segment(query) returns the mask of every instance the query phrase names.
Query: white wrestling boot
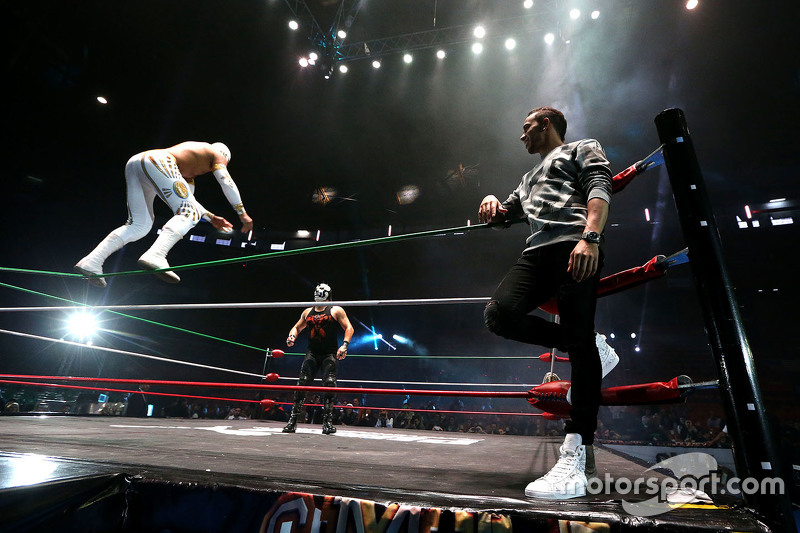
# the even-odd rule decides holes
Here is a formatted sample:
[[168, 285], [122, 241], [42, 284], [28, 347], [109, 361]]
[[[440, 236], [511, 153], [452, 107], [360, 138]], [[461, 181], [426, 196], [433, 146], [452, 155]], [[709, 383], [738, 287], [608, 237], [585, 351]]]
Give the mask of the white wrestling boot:
[[[153, 270], [165, 268], [169, 268], [169, 264], [166, 257], [173, 246], [182, 239], [182, 235], [168, 228], [163, 228], [153, 245], [139, 258], [138, 263], [143, 269]], [[159, 278], [168, 283], [180, 283], [180, 277], [172, 271], [162, 271], [153, 273]]]
[[95, 276], [103, 274], [103, 266], [104, 262], [109, 256], [123, 247], [124, 243], [122, 239], [113, 233], [110, 233], [104, 240], [99, 243], [95, 249], [77, 263], [74, 267], [74, 271], [87, 277], [88, 282], [103, 289], [108, 284], [104, 278]]
[[586, 447], [581, 444], [582, 440], [580, 435], [576, 433], [571, 433], [566, 436], [564, 443], [560, 448], [560, 457], [557, 463], [547, 474], [528, 484], [525, 490], [525, 495], [531, 498], [561, 500], [585, 496], [588, 482], [585, 474], [586, 460]]

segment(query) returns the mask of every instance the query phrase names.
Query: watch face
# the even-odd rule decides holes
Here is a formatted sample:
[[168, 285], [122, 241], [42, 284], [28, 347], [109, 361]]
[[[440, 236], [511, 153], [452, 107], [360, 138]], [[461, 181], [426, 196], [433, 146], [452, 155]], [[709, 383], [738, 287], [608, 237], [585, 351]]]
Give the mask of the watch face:
[[596, 232], [592, 231], [588, 231], [582, 235], [582, 239], [586, 240], [591, 243], [599, 243], [600, 241], [600, 234]]

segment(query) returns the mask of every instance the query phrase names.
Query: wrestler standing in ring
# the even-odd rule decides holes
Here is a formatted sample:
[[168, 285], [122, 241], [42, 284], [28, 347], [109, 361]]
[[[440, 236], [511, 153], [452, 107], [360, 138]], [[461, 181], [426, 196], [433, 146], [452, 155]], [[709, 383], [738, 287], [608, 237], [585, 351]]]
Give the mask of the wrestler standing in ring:
[[[194, 197], [195, 177], [211, 172], [217, 180], [226, 198], [240, 218], [243, 234], [252, 231], [253, 221], [246, 213], [238, 189], [227, 170], [231, 157], [230, 150], [222, 143], [211, 144], [203, 142], [187, 141], [166, 149], [150, 150], [130, 157], [125, 169], [129, 218], [126, 223], [113, 231], [89, 254], [80, 260], [75, 266], [75, 271], [88, 277], [89, 282], [100, 287], [106, 287], [106, 281], [101, 277], [93, 277], [103, 273], [103, 263], [112, 254], [128, 243], [139, 240], [148, 234], [154, 222], [153, 204], [156, 194], [170, 207], [174, 215], [165, 225], [151, 248], [141, 256], [138, 262], [141, 267], [151, 270], [169, 267], [166, 256], [173, 246], [202, 219], [208, 221], [217, 229], [228, 232], [232, 231], [232, 224], [222, 217], [217, 216], [204, 208]], [[179, 283], [180, 277], [170, 270], [155, 273], [159, 278], [170, 283]]]
[[[343, 360], [346, 356], [349, 343], [355, 331], [342, 307], [336, 306], [328, 306], [323, 303], [331, 300], [331, 287], [322, 282], [314, 289], [314, 300], [320, 304], [303, 310], [300, 318], [290, 331], [286, 342], [289, 347], [293, 346], [300, 331], [309, 328], [309, 341], [306, 355], [301, 366], [298, 385], [305, 386], [311, 384], [318, 369], [322, 371], [323, 386], [335, 388], [339, 360]], [[335, 395], [327, 392], [324, 397], [323, 425], [322, 430], [323, 434], [332, 434], [336, 432], [332, 420]], [[295, 391], [294, 402], [289, 420], [282, 432], [295, 433], [298, 417], [301, 413], [305, 398], [305, 392]], [[337, 349], [337, 330], [339, 326], [345, 331], [343, 343]]]
[[[539, 154], [542, 160], [533, 170], [524, 175], [519, 185], [503, 203], [492, 195], [484, 197], [479, 208], [479, 221], [498, 222], [515, 218], [526, 218], [531, 230], [524, 253], [501, 282], [485, 309], [486, 325], [490, 331], [506, 338], [568, 352], [572, 371], [571, 386], [567, 399], [571, 402], [570, 419], [565, 423], [566, 439], [560, 449], [560, 458], [550, 472], [526, 486], [525, 493], [528, 497], [561, 499], [586, 495], [587, 477], [594, 469], [593, 439], [596, 428], [602, 378], [617, 364], [619, 357], [594, 328], [598, 283], [604, 255], [600, 248], [612, 193], [612, 174], [603, 149], [596, 140], [590, 139], [564, 144], [567, 123], [562, 113], [551, 107], [540, 107], [530, 111], [524, 122], [521, 140], [530, 154]], [[560, 324], [528, 314], [552, 297], [557, 297]]]

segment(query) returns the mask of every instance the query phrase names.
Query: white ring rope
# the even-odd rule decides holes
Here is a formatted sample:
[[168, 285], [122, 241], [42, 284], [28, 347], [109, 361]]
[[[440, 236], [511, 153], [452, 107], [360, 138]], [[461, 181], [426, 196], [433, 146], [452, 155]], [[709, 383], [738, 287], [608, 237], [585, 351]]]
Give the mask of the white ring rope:
[[[311, 301], [297, 301], [295, 302], [260, 302], [214, 303], [155, 304], [104, 305], [96, 306], [87, 305], [73, 306], [12, 307], [0, 308], [0, 312], [27, 311], [61, 311], [93, 309], [98, 310], [176, 310], [199, 309], [241, 309], [264, 308], [293, 308], [318, 306], [321, 302]], [[370, 300], [347, 300], [335, 302], [323, 302], [327, 306], [340, 306], [355, 307], [378, 306], [427, 305], [443, 304], [448, 305], [477, 304], [487, 303], [490, 299], [489, 297], [476, 297], [472, 298], [450, 298], [416, 299]]]
[[195, 363], [177, 360], [122, 350], [92, 345], [83, 344], [77, 342], [25, 333], [0, 329], [0, 333], [5, 333], [17, 336], [39, 340], [43, 340], [77, 347], [97, 350], [150, 359], [165, 362], [174, 363], [208, 369], [260, 378], [265, 377], [259, 374]]
[[[83, 348], [109, 352], [166, 362], [237, 374], [261, 379], [265, 379], [265, 375], [190, 362], [172, 359], [151, 355], [105, 347], [86, 344], [21, 332], [0, 329], [0, 333], [4, 333], [22, 337], [62, 344]], [[337, 382], [348, 383], [363, 383], [405, 385], [461, 386], [486, 387], [530, 387], [534, 385], [520, 384], [463, 383], [443, 382], [414, 382], [337, 379]], [[298, 378], [280, 377], [278, 379], [296, 382]]]

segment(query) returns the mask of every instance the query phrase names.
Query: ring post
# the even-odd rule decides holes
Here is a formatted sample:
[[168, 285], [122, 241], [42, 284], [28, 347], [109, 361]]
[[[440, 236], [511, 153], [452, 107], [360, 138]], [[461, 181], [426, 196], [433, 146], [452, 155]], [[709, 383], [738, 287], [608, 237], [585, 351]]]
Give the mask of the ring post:
[[655, 122], [663, 152], [683, 235], [689, 248], [690, 266], [701, 305], [706, 329], [717, 367], [729, 434], [732, 438], [734, 457], [739, 479], [750, 477], [758, 480], [760, 487], [769, 486], [762, 483], [765, 478], [782, 477], [784, 482], [784, 494], [768, 494], [763, 490], [756, 494], [743, 494], [745, 503], [760, 513], [779, 530], [788, 531], [795, 529], [789, 492], [793, 478], [786, 476], [767, 416], [757, 378], [754, 360], [738, 309], [733, 285], [729, 277], [723, 255], [721, 240], [682, 109], [666, 109], [655, 117]]

